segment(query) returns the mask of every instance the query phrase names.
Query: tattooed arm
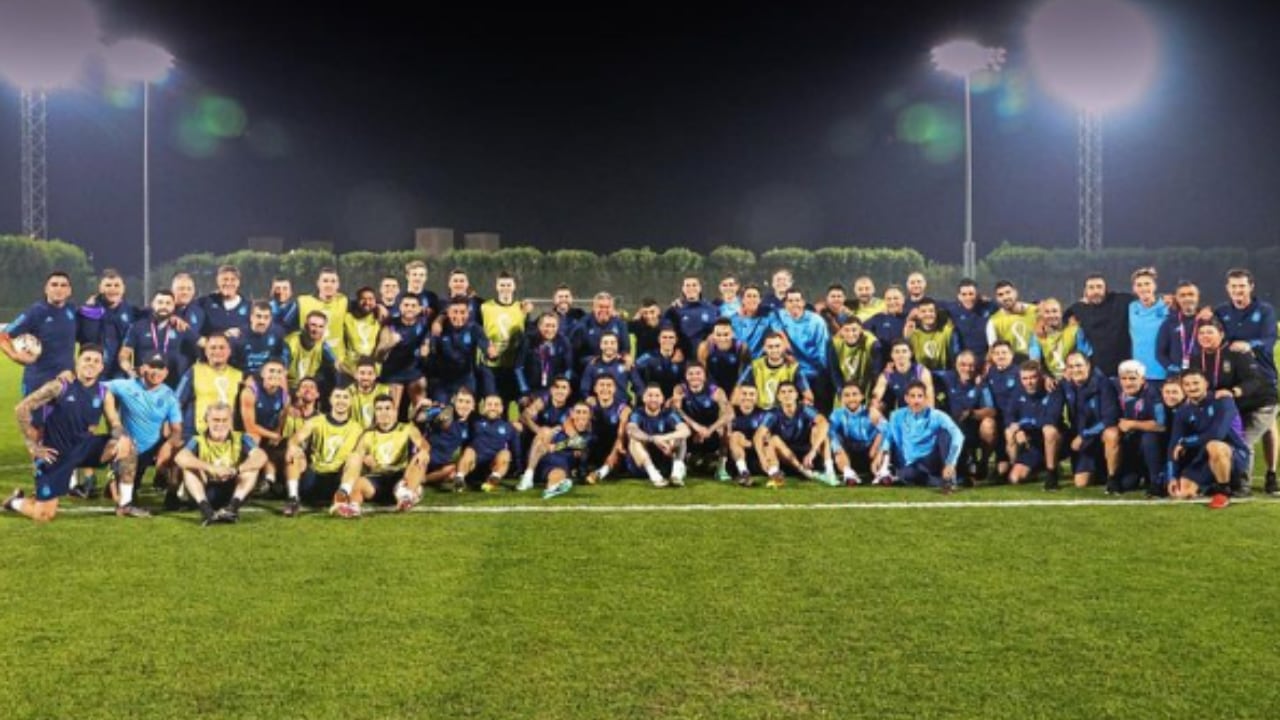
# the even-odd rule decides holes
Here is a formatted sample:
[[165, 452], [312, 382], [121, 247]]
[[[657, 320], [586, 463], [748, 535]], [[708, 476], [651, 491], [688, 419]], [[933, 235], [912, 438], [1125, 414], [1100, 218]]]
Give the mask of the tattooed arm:
[[50, 462], [55, 461], [58, 451], [42, 446], [40, 432], [32, 424], [32, 418], [34, 411], [47, 405], [54, 401], [62, 391], [63, 385], [61, 380], [52, 380], [39, 388], [22, 400], [16, 407], [16, 418], [25, 440], [26, 447], [33, 460], [44, 460]]

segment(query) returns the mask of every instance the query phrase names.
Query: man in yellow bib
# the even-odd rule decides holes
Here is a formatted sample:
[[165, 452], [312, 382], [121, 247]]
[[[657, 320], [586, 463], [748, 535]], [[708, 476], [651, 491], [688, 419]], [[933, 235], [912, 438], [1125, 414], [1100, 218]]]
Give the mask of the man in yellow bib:
[[1030, 358], [1032, 345], [1037, 343], [1035, 332], [1038, 314], [1037, 306], [1020, 301], [1017, 288], [1009, 281], [1003, 280], [996, 283], [995, 294], [999, 309], [991, 317], [987, 325], [988, 344], [992, 345], [999, 341], [1007, 342], [1013, 350], [1016, 363], [1020, 363]]
[[520, 398], [519, 385], [516, 375], [516, 366], [524, 338], [523, 332], [526, 319], [526, 308], [515, 299], [516, 281], [511, 273], [504, 271], [498, 274], [495, 287], [496, 297], [482, 303], [480, 310], [482, 328], [492, 347], [497, 350], [496, 357], [482, 357], [482, 363], [489, 368], [494, 378], [495, 390], [503, 402], [504, 411]]
[[340, 293], [340, 278], [335, 268], [325, 267], [318, 272], [315, 294], [303, 294], [298, 297], [298, 316], [304, 323], [313, 312], [321, 312], [326, 317], [326, 338], [338, 358], [346, 357], [345, 330], [349, 304], [349, 298]]
[[236, 401], [243, 378], [243, 373], [230, 365], [231, 346], [226, 336], [216, 332], [206, 338], [204, 351], [206, 360], [197, 362], [184, 374], [177, 391], [179, 402], [184, 411], [183, 428], [187, 439], [206, 431], [206, 416], [208, 409], [216, 403], [232, 404]]

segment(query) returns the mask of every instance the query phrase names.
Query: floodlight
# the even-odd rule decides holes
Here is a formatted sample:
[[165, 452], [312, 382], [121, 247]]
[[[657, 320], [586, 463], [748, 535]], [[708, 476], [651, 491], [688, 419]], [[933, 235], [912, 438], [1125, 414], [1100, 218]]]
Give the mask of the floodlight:
[[1158, 44], [1155, 29], [1143, 13], [1135, 6], [1122, 0], [1050, 0], [1034, 13], [1027, 30], [1027, 45], [1031, 67], [1038, 80], [1051, 94], [1078, 109], [1100, 114], [1105, 114], [1136, 101], [1150, 84], [1157, 70]]

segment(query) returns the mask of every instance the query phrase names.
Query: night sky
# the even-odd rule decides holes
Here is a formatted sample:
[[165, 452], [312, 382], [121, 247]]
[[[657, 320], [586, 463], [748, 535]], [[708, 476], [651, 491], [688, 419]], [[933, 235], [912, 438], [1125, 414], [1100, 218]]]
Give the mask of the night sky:
[[[885, 3], [828, 7], [780, 3], [716, 11], [669, 5], [611, 5], [597, 12], [532, 9], [511, 12], [370, 2], [305, 7], [299, 3], [118, 0], [101, 4], [102, 21], [111, 31], [156, 40], [176, 54], [179, 71], [152, 94], [153, 237], [158, 261], [194, 250], [231, 251], [254, 234], [334, 241], [339, 251], [409, 247], [414, 226], [501, 232], [504, 244], [608, 251], [624, 246], [712, 248], [723, 243], [753, 248], [846, 244], [914, 246], [935, 260], [959, 262], [963, 219], [962, 84], [930, 68], [928, 48], [960, 34], [1009, 48], [1009, 61], [997, 84], [974, 94], [976, 238], [980, 254], [1001, 241], [1072, 247], [1076, 238], [1076, 133], [1074, 112], [1039, 89], [1028, 67], [1022, 36], [1033, 2]], [[1280, 135], [1279, 53], [1265, 4], [1172, 1], [1146, 6], [1162, 33], [1162, 70], [1141, 103], [1105, 119], [1105, 236], [1107, 245], [1217, 244], [1259, 246], [1280, 242]], [[49, 99], [49, 233], [85, 245], [98, 262], [138, 272], [141, 234], [141, 116], [135, 94], [110, 91], [92, 70], [83, 84]], [[5, 85], [0, 92], [0, 165], [0, 233], [19, 230], [18, 93]]]

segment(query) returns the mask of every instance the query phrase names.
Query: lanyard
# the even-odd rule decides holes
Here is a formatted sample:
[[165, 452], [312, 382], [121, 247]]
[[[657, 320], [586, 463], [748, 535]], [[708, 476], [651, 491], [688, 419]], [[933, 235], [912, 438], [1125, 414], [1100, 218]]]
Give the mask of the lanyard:
[[[153, 342], [153, 346], [158, 353], [167, 357], [167, 349], [170, 339], [167, 326], [163, 332], [158, 337], [156, 325], [153, 321], [150, 325], [150, 332]], [[164, 339], [164, 343], [162, 346], [159, 339], [162, 335]]]
[[1199, 324], [1199, 320], [1194, 316], [1192, 316], [1192, 331], [1189, 338], [1186, 329], [1185, 321], [1179, 318], [1178, 327], [1180, 337], [1181, 359], [1181, 363], [1184, 370], [1189, 368], [1191, 352], [1197, 341], [1197, 335]]
[[[1214, 368], [1211, 385], [1211, 389], [1215, 390], [1219, 389], [1219, 380], [1222, 362], [1223, 349], [1220, 347], [1215, 351], [1214, 362]], [[1207, 353], [1202, 353], [1201, 358], [1201, 370], [1207, 375], [1208, 373], [1205, 362]]]

